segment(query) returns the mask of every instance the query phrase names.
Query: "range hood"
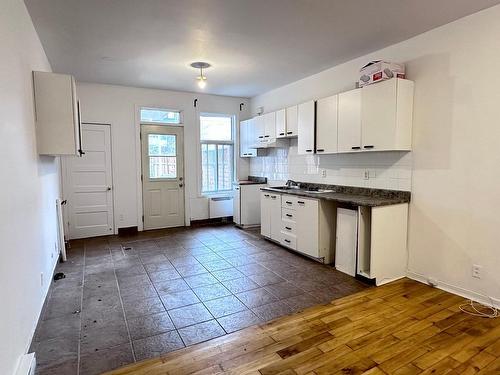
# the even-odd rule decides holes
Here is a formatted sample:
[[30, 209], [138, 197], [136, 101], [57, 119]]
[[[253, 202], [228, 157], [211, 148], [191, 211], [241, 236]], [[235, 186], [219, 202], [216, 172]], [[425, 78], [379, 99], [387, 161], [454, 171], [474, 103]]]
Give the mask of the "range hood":
[[279, 148], [285, 148], [289, 147], [289, 143], [288, 139], [284, 138], [275, 138], [273, 139], [263, 140], [250, 146], [250, 148], [258, 149]]

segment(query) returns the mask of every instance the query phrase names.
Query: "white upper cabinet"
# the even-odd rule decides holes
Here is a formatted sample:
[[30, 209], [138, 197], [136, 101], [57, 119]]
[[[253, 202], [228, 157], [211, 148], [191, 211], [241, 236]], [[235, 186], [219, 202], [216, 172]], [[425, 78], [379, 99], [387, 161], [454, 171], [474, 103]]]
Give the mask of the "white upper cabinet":
[[267, 143], [268, 142], [274, 140], [276, 137], [276, 114], [275, 112], [271, 112], [263, 115], [264, 121], [264, 128], [265, 130], [264, 137]]
[[335, 153], [337, 152], [337, 138], [338, 116], [338, 95], [334, 95], [326, 98], [319, 99], [316, 104], [316, 152], [320, 154]]
[[250, 147], [255, 143], [254, 129], [253, 126], [253, 118], [248, 120], [242, 121], [240, 123], [240, 157], [251, 157], [256, 156], [256, 149]]
[[298, 105], [298, 154], [310, 154], [314, 153], [315, 120], [315, 102], [312, 100]]
[[413, 113], [413, 93], [414, 85], [412, 81], [394, 78], [375, 84], [366, 86], [361, 89], [362, 100], [361, 121], [362, 125], [361, 138], [361, 146], [363, 150], [372, 150], [376, 151], [393, 150], [411, 150], [412, 119]]
[[338, 152], [340, 153], [361, 150], [361, 88], [338, 94]]
[[296, 105], [286, 108], [286, 136], [289, 137], [296, 137], [298, 133], [298, 107], [299, 106]]
[[279, 138], [285, 138], [287, 129], [286, 128], [286, 112], [285, 108], [280, 110], [276, 111], [276, 137]]
[[265, 129], [264, 116], [257, 116], [253, 118], [253, 130], [254, 128], [253, 136], [254, 134], [253, 141], [254, 145], [257, 145], [261, 143], [265, 142]]
[[58, 74], [46, 72], [33, 72], [34, 80], [35, 116], [37, 140], [37, 150], [39, 154], [46, 155], [74, 155], [81, 156], [83, 153], [81, 143], [80, 109], [76, 93], [76, 87], [74, 78], [70, 75]]

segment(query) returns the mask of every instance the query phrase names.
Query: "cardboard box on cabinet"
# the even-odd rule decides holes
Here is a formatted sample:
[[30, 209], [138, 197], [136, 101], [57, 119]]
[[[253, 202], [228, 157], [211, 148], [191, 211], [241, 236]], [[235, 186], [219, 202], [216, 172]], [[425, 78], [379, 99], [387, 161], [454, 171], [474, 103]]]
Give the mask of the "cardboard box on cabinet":
[[363, 66], [360, 70], [359, 87], [361, 87], [381, 81], [389, 79], [394, 77], [399, 78], [405, 78], [405, 65], [401, 63], [397, 63], [380, 60], [374, 60]]

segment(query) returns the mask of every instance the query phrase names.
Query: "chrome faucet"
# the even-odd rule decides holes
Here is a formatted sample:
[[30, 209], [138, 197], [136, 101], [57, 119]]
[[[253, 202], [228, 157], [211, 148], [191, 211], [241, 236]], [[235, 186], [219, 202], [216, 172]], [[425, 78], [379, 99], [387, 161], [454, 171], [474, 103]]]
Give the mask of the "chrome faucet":
[[292, 180], [287, 180], [286, 184], [287, 188], [295, 188], [299, 189], [300, 187], [300, 183]]

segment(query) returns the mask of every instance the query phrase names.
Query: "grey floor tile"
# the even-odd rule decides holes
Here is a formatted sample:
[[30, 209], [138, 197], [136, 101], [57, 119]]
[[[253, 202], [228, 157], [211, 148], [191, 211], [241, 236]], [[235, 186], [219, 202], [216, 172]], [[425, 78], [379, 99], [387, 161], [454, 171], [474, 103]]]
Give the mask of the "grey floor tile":
[[139, 361], [149, 358], [153, 358], [169, 352], [183, 348], [184, 344], [177, 331], [170, 331], [162, 334], [133, 341], [133, 344], [136, 360]]
[[81, 336], [81, 340], [80, 353], [86, 353], [93, 352], [105, 349], [129, 342], [129, 338], [126, 326], [124, 321], [118, 321], [106, 326], [93, 329], [82, 329]]
[[147, 273], [126, 277], [121, 277], [118, 281], [119, 287], [121, 288], [138, 287], [138, 286], [151, 284], [151, 281]]
[[278, 302], [274, 302], [251, 309], [262, 321], [269, 321], [279, 317], [287, 315], [293, 312], [292, 308], [286, 304], [280, 301], [276, 301]]
[[163, 304], [159, 297], [155, 296], [155, 297], [132, 301], [123, 301], [123, 305], [127, 319], [135, 318], [135, 317], [153, 314], [163, 312], [165, 311]]
[[82, 324], [82, 329], [94, 329], [102, 327], [106, 327], [108, 325], [118, 321], [124, 321], [124, 317], [123, 310], [121, 304], [116, 305], [105, 309], [91, 309], [83, 310], [81, 314]]
[[117, 294], [109, 294], [101, 296], [90, 297], [83, 300], [82, 310], [103, 310], [111, 308], [115, 306], [121, 305], [120, 297], [117, 290]]
[[275, 273], [271, 271], [267, 271], [259, 274], [249, 276], [249, 278], [260, 286], [265, 286], [282, 282], [287, 281]]
[[259, 285], [257, 284], [247, 277], [243, 277], [241, 278], [235, 279], [222, 282], [222, 284], [234, 294], [243, 292], [249, 290], [259, 288]]
[[184, 291], [176, 292], [165, 294], [160, 295], [163, 304], [167, 310], [169, 310], [197, 303], [201, 302], [200, 301], [193, 291], [189, 290]]
[[163, 312], [150, 315], [133, 318], [128, 320], [128, 326], [131, 338], [134, 340], [156, 335], [169, 331], [174, 330], [175, 328], [167, 312]]
[[245, 276], [239, 271], [235, 268], [229, 268], [227, 269], [213, 271], [212, 274], [214, 276], [221, 282], [235, 279], [240, 278]]
[[78, 337], [73, 337], [71, 338], [58, 338], [47, 340], [37, 342], [34, 347], [36, 353], [37, 367], [41, 370], [50, 368], [54, 368], [58, 366], [67, 366], [72, 363], [78, 358]]
[[282, 300], [282, 303], [283, 302], [290, 306], [293, 310], [295, 312], [301, 311], [309, 307], [314, 306], [319, 304], [319, 301], [311, 295], [306, 293], [303, 294], [287, 298]]
[[230, 268], [232, 268], [231, 264], [224, 260], [220, 259], [221, 260], [216, 260], [208, 262], [204, 262], [202, 263], [205, 268], [210, 272], [222, 270]]
[[225, 334], [225, 332], [215, 319], [209, 321], [197, 324], [187, 327], [179, 329], [179, 333], [182, 339], [187, 346], [212, 339], [221, 336]]
[[51, 297], [47, 305], [43, 318], [45, 320], [47, 320], [71, 314], [77, 313], [82, 310], [81, 299], [81, 295], [72, 295], [65, 297]]
[[153, 285], [144, 285], [137, 287], [132, 287], [121, 289], [120, 290], [121, 297], [123, 302], [131, 302], [147, 298], [151, 298], [157, 296], [157, 292]]
[[204, 273], [206, 274], [203, 274], [192, 276], [187, 277], [184, 279], [191, 288], [194, 288], [209, 285], [218, 283], [218, 281], [215, 277], [208, 273]]
[[176, 279], [181, 278], [181, 275], [172, 267], [172, 268], [159, 271], [152, 272], [148, 273], [150, 278], [153, 283], [158, 282]]
[[231, 292], [221, 284], [219, 282], [218, 284], [214, 284], [206, 286], [199, 287], [193, 289], [194, 292], [198, 297], [201, 301], [208, 301], [214, 299], [231, 295]]
[[176, 268], [178, 272], [182, 277], [186, 277], [205, 273], [207, 272], [207, 269], [204, 267], [199, 263], [195, 264], [185, 265], [184, 264], [176, 266]]
[[73, 359], [67, 360], [63, 362], [53, 363], [50, 365], [42, 367], [37, 362], [36, 375], [77, 375], [78, 371], [78, 357], [74, 357]]
[[213, 316], [217, 318], [228, 315], [238, 312], [246, 310], [247, 308], [240, 300], [233, 295], [224, 297], [204, 302], [205, 305]]
[[254, 275], [256, 275], [260, 273], [265, 273], [269, 270], [261, 265], [256, 263], [253, 263], [249, 264], [236, 267], [238, 270], [247, 276]]
[[283, 299], [291, 297], [300, 295], [304, 293], [304, 291], [290, 282], [282, 282], [284, 283], [279, 283], [265, 286], [265, 289], [279, 299]]
[[267, 304], [278, 300], [276, 297], [263, 288], [255, 289], [236, 294], [236, 297], [244, 303], [247, 307], [252, 308]]
[[171, 310], [169, 310], [169, 314], [174, 324], [178, 328], [180, 328], [195, 324], [213, 319], [213, 317], [203, 304], [199, 303]]
[[81, 323], [80, 314], [71, 314], [49, 320], [41, 321], [36, 330], [34, 337], [35, 341], [42, 341], [57, 338], [79, 338], [80, 332], [80, 325]]
[[238, 330], [260, 323], [260, 319], [250, 310], [246, 310], [237, 313], [222, 317], [217, 319], [219, 323], [224, 329], [227, 333], [231, 333]]
[[157, 262], [150, 264], [145, 264], [145, 268], [148, 273], [163, 271], [174, 269], [174, 267], [168, 260], [164, 260], [166, 261]]
[[174, 280], [169, 280], [157, 282], [154, 282], [153, 284], [155, 288], [160, 295], [162, 294], [166, 294], [170, 293], [183, 291], [188, 290], [190, 289], [187, 283], [182, 279], [172, 279]]
[[80, 361], [80, 375], [95, 375], [103, 373], [103, 372], [115, 369], [133, 362], [133, 357], [131, 345], [129, 342], [114, 347], [87, 353], [82, 353]]

